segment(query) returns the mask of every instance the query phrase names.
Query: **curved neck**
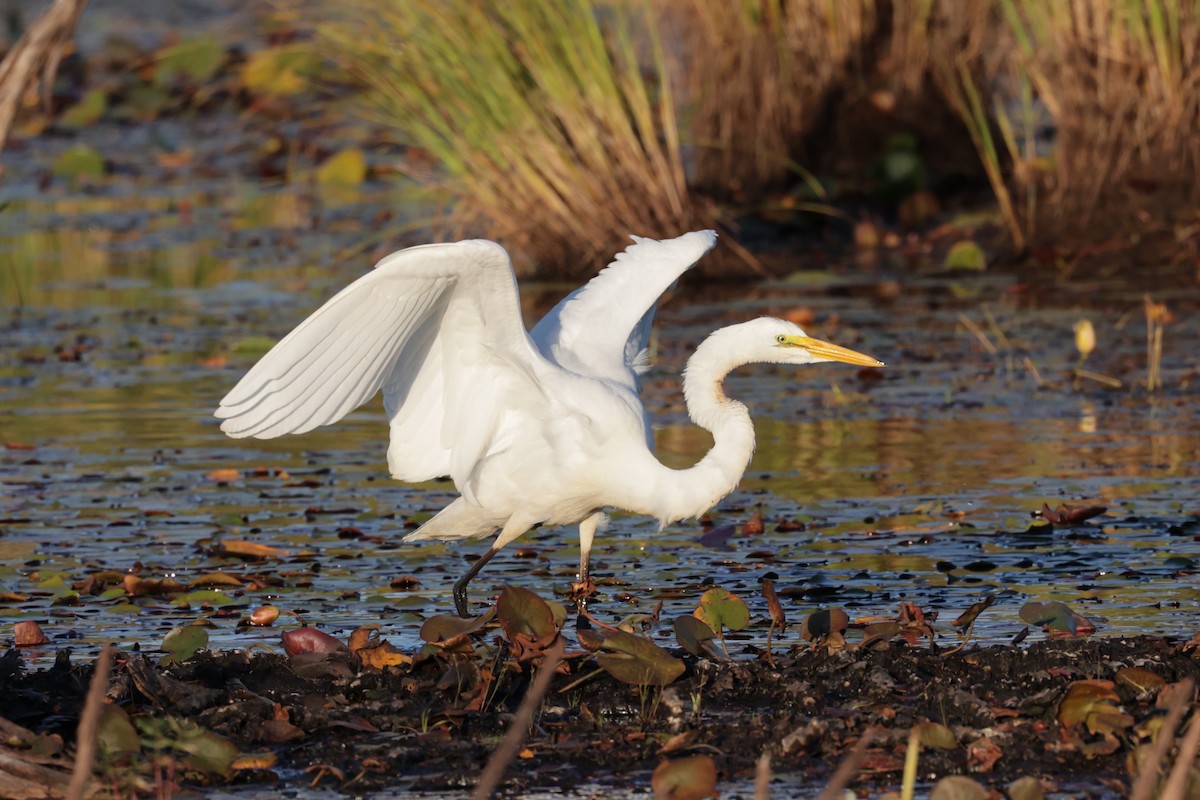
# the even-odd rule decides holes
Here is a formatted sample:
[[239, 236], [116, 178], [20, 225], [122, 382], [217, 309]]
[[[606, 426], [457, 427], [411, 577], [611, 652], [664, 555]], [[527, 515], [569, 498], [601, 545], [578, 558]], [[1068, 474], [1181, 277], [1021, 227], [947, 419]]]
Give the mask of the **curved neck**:
[[728, 373], [744, 361], [722, 355], [712, 336], [701, 344], [689, 360], [684, 375], [684, 395], [690, 417], [696, 424], [712, 433], [715, 444], [698, 463], [687, 469], [675, 470], [664, 467], [648, 489], [652, 506], [644, 511], [659, 518], [664, 524], [704, 514], [736, 487], [751, 459], [755, 445], [753, 425], [745, 405], [725, 395], [722, 382]]

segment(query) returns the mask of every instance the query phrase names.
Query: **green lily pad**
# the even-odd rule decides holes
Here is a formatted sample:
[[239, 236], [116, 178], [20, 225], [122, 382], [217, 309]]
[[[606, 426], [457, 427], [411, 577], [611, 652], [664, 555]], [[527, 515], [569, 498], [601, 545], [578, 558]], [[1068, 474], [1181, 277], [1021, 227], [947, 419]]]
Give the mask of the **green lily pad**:
[[953, 270], [984, 271], [987, 266], [986, 256], [982, 248], [972, 240], [956, 242], [947, 253], [944, 263], [945, 268]]
[[51, 167], [51, 171], [54, 176], [68, 179], [73, 186], [103, 177], [106, 171], [104, 160], [96, 150], [85, 144], [80, 143], [73, 146], [59, 155], [54, 161]]
[[711, 642], [717, 635], [705, 622], [693, 615], [684, 615], [677, 618], [674, 623], [674, 628], [677, 642], [689, 653], [696, 656], [707, 656], [721, 660], [725, 658], [724, 654], [714, 647]]
[[195, 625], [188, 625], [173, 628], [164, 638], [162, 648], [168, 652], [159, 662], [163, 665], [178, 664], [194, 656], [196, 652], [207, 647], [209, 638], [207, 630], [203, 627]]
[[157, 55], [157, 63], [154, 74], [155, 83], [159, 86], [166, 86], [179, 77], [183, 77], [195, 83], [203, 83], [214, 77], [224, 62], [226, 55], [224, 46], [216, 36], [205, 35], [182, 41], [164, 48]]
[[340, 151], [323, 162], [316, 170], [316, 180], [318, 184], [325, 186], [333, 186], [348, 187], [360, 185], [366, 179], [367, 169], [366, 159], [361, 149], [355, 148], [348, 148]]
[[520, 587], [505, 585], [496, 604], [496, 615], [507, 637], [512, 640], [519, 634], [540, 641], [553, 637], [557, 631], [553, 612], [547, 603], [532, 591]]
[[706, 591], [700, 598], [699, 605], [694, 614], [699, 619], [704, 622], [714, 631], [718, 633], [724, 629], [735, 631], [743, 630], [749, 623], [749, 608], [743, 600], [725, 589], [716, 587]]
[[686, 670], [683, 661], [676, 658], [647, 638], [622, 631], [616, 631], [605, 638], [602, 651], [597, 657], [597, 663], [615, 678], [629, 684], [640, 686], [666, 686], [675, 681]]

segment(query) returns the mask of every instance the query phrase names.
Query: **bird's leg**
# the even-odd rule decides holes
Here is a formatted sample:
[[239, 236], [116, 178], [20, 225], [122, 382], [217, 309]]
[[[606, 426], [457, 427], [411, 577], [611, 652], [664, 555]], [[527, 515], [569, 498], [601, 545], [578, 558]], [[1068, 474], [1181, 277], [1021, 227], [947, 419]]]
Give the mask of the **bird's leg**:
[[596, 531], [608, 519], [602, 512], [595, 512], [579, 523], [580, 548], [580, 566], [576, 581], [571, 586], [571, 598], [574, 599], [581, 613], [585, 610], [587, 600], [595, 591], [596, 587], [590, 576], [590, 554]]
[[477, 559], [463, 576], [454, 584], [453, 593], [456, 611], [461, 618], [468, 618], [467, 593], [468, 584], [491, 559], [497, 553], [499, 548], [493, 547]]

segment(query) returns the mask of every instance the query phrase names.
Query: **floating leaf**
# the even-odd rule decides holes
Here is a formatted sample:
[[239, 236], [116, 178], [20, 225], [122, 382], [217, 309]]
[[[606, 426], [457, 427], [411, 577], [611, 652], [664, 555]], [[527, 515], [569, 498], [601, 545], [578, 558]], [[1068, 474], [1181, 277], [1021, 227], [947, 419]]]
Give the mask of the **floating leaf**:
[[106, 171], [104, 160], [97, 151], [85, 144], [80, 143], [73, 146], [59, 155], [54, 161], [51, 167], [51, 171], [54, 176], [68, 179], [74, 185], [103, 177]]
[[50, 642], [36, 621], [27, 620], [15, 623], [13, 627], [14, 644], [18, 647], [40, 646]]
[[597, 663], [614, 677], [626, 683], [639, 686], [666, 686], [678, 678], [685, 670], [684, 662], [671, 655], [646, 637], [617, 630], [605, 638], [602, 651], [597, 657]]
[[183, 592], [187, 589], [182, 584], [170, 579], [144, 579], [134, 575], [128, 574], [123, 577], [123, 587], [126, 594], [131, 597], [146, 596], [157, 596], [171, 594], [178, 594]]
[[187, 625], [174, 628], [164, 636], [162, 647], [168, 653], [159, 661], [163, 665], [169, 665], [178, 664], [189, 659], [202, 649], [207, 648], [209, 638], [207, 629], [198, 625]]
[[504, 585], [496, 604], [496, 614], [502, 628], [510, 641], [515, 641], [517, 635], [523, 635], [538, 642], [552, 638], [557, 632], [552, 611], [545, 601], [533, 592], [520, 587]]
[[810, 641], [827, 637], [833, 634], [842, 635], [847, 628], [849, 621], [847, 614], [840, 608], [829, 608], [816, 611], [806, 617], [802, 623], [801, 635], [805, 640]]
[[222, 591], [213, 589], [206, 589], [188, 592], [172, 601], [173, 605], [180, 606], [191, 606], [195, 605], [218, 608], [235, 603], [234, 598]]
[[957, 270], [982, 271], [986, 269], [987, 263], [986, 255], [981, 247], [973, 241], [968, 240], [955, 243], [949, 250], [945, 258], [944, 265], [946, 269]]
[[706, 755], [701, 755], [663, 761], [652, 773], [651, 783], [655, 798], [666, 800], [701, 800], [714, 796], [716, 792], [717, 772], [715, 763], [711, 757]]
[[711, 644], [711, 640], [716, 639], [716, 634], [705, 622], [693, 615], [685, 615], [677, 618], [674, 622], [674, 628], [677, 642], [689, 653], [696, 656], [707, 656], [722, 660], [727, 657]]
[[225, 47], [215, 35], [203, 35], [176, 43], [163, 48], [157, 55], [154, 77], [156, 85], [164, 86], [170, 83], [178, 77], [184, 77], [195, 83], [203, 83], [211, 79], [221, 67], [225, 59]]
[[323, 162], [316, 170], [316, 180], [318, 184], [328, 186], [356, 186], [365, 180], [367, 171], [367, 165], [365, 156], [359, 148], [348, 148], [340, 151]]
[[736, 631], [744, 629], [749, 624], [749, 609], [745, 602], [730, 592], [718, 586], [706, 591], [701, 597], [697, 609], [692, 613], [718, 633], [725, 629]]
[[221, 483], [225, 483], [237, 481], [242, 478], [242, 474], [240, 470], [232, 468], [223, 468], [210, 471], [203, 476], [208, 480]]
[[245, 86], [251, 92], [272, 97], [284, 97], [301, 92], [308, 86], [310, 77], [316, 75], [321, 68], [321, 59], [308, 43], [294, 43], [286, 45], [258, 50], [248, 56], [242, 72], [242, 79]]
[[218, 555], [230, 555], [250, 559], [282, 559], [288, 556], [288, 552], [271, 546], [246, 541], [225, 539], [214, 549]]
[[102, 89], [92, 89], [86, 93], [80, 101], [68, 109], [60, 116], [58, 123], [61, 127], [72, 130], [77, 130], [93, 125], [102, 118], [108, 108], [107, 93]]

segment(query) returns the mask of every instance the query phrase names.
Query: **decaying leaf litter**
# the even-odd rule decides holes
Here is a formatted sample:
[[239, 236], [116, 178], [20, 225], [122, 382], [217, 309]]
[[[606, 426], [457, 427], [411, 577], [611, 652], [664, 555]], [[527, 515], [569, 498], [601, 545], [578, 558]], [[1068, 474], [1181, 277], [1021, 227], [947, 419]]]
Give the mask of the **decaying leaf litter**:
[[[120, 647], [103, 728], [116, 751], [139, 752], [140, 770], [109, 761], [107, 781], [258, 782], [305, 771], [305, 782], [353, 791], [392, 786], [401, 773], [413, 788], [452, 789], [477, 775], [561, 627], [567, 656], [510, 771], [510, 791], [633, 781], [639, 786], [748, 782], [763, 751], [775, 776], [799, 776], [816, 790], [871, 725], [876, 727], [857, 772], [878, 787], [899, 787], [911, 730], [927, 722], [948, 726], [953, 747], [923, 746], [922, 775], [970, 772], [993, 789], [1030, 775], [1089, 792], [1132, 783], [1126, 756], [1143, 753], [1165, 709], [1190, 707], [1183, 681], [1195, 672], [1196, 431], [1192, 364], [1182, 343], [1195, 340], [1195, 290], [1161, 285], [1171, 317], [1117, 279], [1073, 285], [1069, 299], [1044, 275], [945, 272], [931, 249], [881, 257], [869, 272], [837, 268], [818, 282], [802, 271], [776, 284], [680, 298], [663, 312], [657, 368], [648, 382], [664, 457], [686, 463], [707, 446], [684, 422], [676, 377], [686, 349], [723, 322], [769, 312], [894, 355], [889, 370], [834, 377], [748, 372], [729, 381], [730, 393], [756, 403], [761, 449], [741, 489], [703, 522], [657, 533], [651, 521], [618, 517], [595, 554], [601, 594], [590, 610], [600, 624], [579, 631], [570, 614], [499, 619], [457, 632], [437, 620], [470, 547], [399, 547], [396, 533], [445, 503], [449, 486], [399, 487], [385, 480], [378, 408], [358, 413], [347, 428], [303, 442], [230, 446], [207, 420], [213, 402], [261, 347], [356, 271], [355, 243], [372, 236], [391, 197], [368, 184], [340, 198], [307, 186], [242, 187], [230, 201], [205, 188], [205, 169], [240, 171], [250, 158], [268, 175], [285, 162], [269, 148], [249, 153], [206, 136], [184, 161], [117, 151], [116, 171], [74, 154], [54, 168], [5, 162], [17, 214], [0, 216], [11, 248], [83, 254], [92, 278], [36, 277], [18, 267], [5, 287], [4, 419], [0, 614], [15, 645], [1, 667], [4, 716], [35, 731], [15, 751], [61, 769], [100, 641]], [[488, 577], [492, 595], [509, 583], [549, 600], [572, 579], [575, 548], [559, 531], [530, 535]], [[188, 201], [163, 200], [166, 215], [142, 227], [124, 192], [176, 182]], [[1096, 340], [1085, 348], [1075, 323], [1086, 316]], [[953, 621], [991, 597], [972, 625]], [[161, 132], [187, 138], [187, 129], [164, 120]], [[1114, 638], [1151, 629], [1171, 638]], [[1076, 508], [1103, 507], [1098, 516], [1078, 520]], [[1079, 617], [1100, 634], [1080, 640]], [[558, 299], [532, 287], [536, 304]], [[920, 738], [951, 744], [925, 727]], [[960, 649], [959, 626], [975, 638]], [[43, 197], [23, 191], [45, 181]]]

